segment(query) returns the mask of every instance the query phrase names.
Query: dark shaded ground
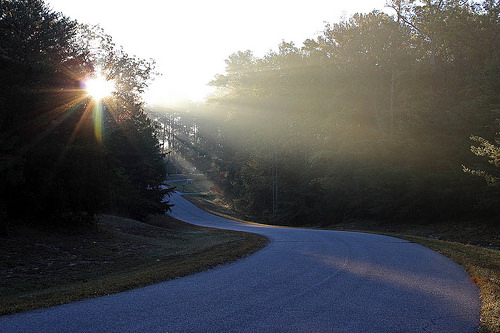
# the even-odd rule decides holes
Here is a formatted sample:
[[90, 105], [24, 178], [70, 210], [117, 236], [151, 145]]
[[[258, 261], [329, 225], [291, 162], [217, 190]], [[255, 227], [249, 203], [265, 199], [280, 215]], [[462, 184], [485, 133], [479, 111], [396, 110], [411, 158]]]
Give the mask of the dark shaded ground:
[[267, 240], [262, 236], [196, 227], [176, 220], [168, 216], [153, 216], [147, 223], [111, 216], [103, 216], [96, 225], [77, 230], [53, 230], [26, 226], [10, 230], [7, 236], [0, 237], [0, 315], [59, 304], [121, 291], [194, 273], [228, 262], [233, 261], [254, 252], [267, 244]]
[[352, 230], [359, 230], [390, 233], [396, 233], [449, 241], [489, 248], [499, 250], [500, 248], [500, 223], [490, 220], [479, 220], [477, 221], [446, 221], [439, 223], [423, 224], [395, 223], [385, 223], [374, 221], [354, 221], [333, 226], [337, 229]]

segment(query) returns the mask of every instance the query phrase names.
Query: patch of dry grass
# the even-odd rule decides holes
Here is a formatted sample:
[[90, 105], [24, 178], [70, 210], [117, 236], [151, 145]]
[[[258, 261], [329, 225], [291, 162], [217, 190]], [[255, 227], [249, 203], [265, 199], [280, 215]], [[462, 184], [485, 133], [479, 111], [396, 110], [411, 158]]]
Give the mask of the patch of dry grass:
[[132, 220], [105, 215], [95, 227], [76, 233], [25, 228], [12, 231], [9, 236], [0, 239], [0, 315], [3, 315], [105, 295], [135, 288], [199, 272], [238, 259], [256, 251], [266, 245], [268, 241], [265, 237], [252, 234], [197, 227], [183, 223], [166, 216], [154, 216], [147, 224]]

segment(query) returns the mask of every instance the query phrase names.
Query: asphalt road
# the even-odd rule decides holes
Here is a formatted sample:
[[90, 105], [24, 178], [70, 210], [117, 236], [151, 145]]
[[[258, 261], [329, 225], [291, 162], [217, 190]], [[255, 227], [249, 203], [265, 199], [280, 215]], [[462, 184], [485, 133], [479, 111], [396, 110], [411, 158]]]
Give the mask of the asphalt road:
[[118, 294], [0, 318], [0, 332], [357, 332], [468, 332], [476, 332], [479, 322], [480, 301], [478, 289], [461, 267], [445, 257], [424, 247], [400, 239], [370, 234], [272, 227], [234, 222], [205, 213], [176, 194], [170, 201], [176, 205], [172, 214], [176, 218], [199, 225], [258, 233], [270, 238], [270, 244], [258, 253], [237, 262], [194, 275]]

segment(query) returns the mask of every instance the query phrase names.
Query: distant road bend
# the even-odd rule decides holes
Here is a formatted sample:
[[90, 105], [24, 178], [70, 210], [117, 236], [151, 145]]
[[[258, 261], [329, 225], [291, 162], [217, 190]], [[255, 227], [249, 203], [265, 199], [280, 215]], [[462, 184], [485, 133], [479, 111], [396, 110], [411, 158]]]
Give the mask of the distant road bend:
[[0, 332], [358, 332], [439, 332], [470, 333], [478, 331], [480, 302], [478, 289], [461, 267], [445, 257], [424, 247], [399, 239], [379, 235], [334, 231], [281, 228], [235, 222], [206, 213], [176, 194], [170, 199], [175, 205], [172, 215], [181, 220], [198, 225], [257, 233], [270, 238], [270, 244], [255, 254], [237, 262], [194, 275], [118, 294], [0, 318]]

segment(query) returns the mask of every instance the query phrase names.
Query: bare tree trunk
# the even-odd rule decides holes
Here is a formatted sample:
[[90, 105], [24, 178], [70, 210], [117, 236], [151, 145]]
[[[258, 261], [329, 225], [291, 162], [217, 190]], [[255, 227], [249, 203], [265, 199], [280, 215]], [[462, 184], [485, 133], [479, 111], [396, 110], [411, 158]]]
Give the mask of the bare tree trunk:
[[389, 113], [390, 111], [390, 116], [391, 140], [393, 139], [394, 127], [394, 95], [396, 76], [394, 70], [393, 70], [391, 74], [391, 82], [390, 101], [390, 108]]
[[278, 162], [277, 152], [275, 152], [274, 155], [274, 162], [272, 168], [272, 210], [273, 214], [276, 214], [277, 210], [278, 194], [278, 171], [277, 160]]

